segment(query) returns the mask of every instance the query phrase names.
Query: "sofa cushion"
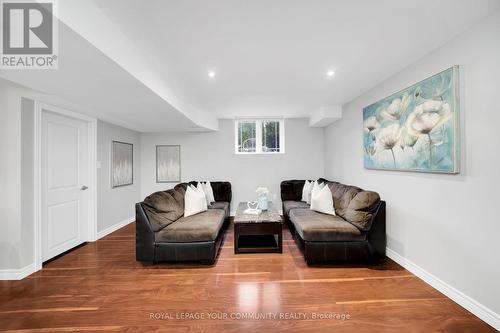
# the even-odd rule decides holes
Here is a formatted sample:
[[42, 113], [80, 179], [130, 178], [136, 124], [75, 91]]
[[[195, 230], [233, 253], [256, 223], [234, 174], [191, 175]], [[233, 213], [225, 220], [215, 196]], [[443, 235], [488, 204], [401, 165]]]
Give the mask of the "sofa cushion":
[[367, 231], [371, 229], [372, 223], [372, 218], [375, 211], [380, 202], [380, 198], [378, 193], [369, 191], [362, 191], [357, 194], [350, 202], [348, 207], [345, 211], [344, 218], [351, 223], [363, 231]]
[[310, 207], [310, 205], [305, 202], [301, 201], [296, 201], [288, 200], [283, 202], [283, 210], [284, 215], [289, 216], [290, 212], [290, 210], [295, 209], [305, 209]]
[[183, 217], [159, 231], [155, 233], [155, 242], [195, 242], [214, 241], [217, 237], [224, 223], [225, 215], [224, 211], [219, 209], [209, 209], [207, 211], [187, 217]]
[[[174, 189], [178, 191], [183, 191], [185, 194], [185, 192], [187, 188], [190, 184], [188, 183], [180, 183], [176, 185], [175, 185]], [[196, 186], [196, 185], [197, 184], [193, 185]]]
[[362, 191], [360, 188], [354, 186], [350, 186], [339, 183], [329, 182], [328, 185], [332, 193], [334, 201], [334, 206], [336, 211], [339, 216], [343, 216], [350, 202], [358, 193]]
[[318, 241], [322, 241], [326, 242], [331, 241], [358, 241], [365, 240], [365, 235], [356, 227], [340, 217], [316, 212], [309, 209], [294, 209], [290, 211], [290, 220], [294, 225], [297, 232], [303, 240], [313, 242]]
[[219, 209], [223, 210], [225, 214], [225, 218], [228, 218], [230, 213], [229, 208], [229, 204], [228, 202], [224, 202], [220, 201], [218, 202], [212, 202], [211, 205], [208, 206], [208, 209]]
[[183, 193], [172, 188], [171, 190], [156, 192], [146, 197], [143, 203], [144, 209], [152, 227], [153, 231], [158, 231], [169, 225], [184, 215], [184, 197]]
[[376, 192], [366, 191], [356, 187], [333, 182], [329, 182], [328, 185], [332, 193], [334, 204], [336, 214], [354, 225], [364, 232], [371, 228], [372, 218], [374, 212], [380, 201], [380, 197]]

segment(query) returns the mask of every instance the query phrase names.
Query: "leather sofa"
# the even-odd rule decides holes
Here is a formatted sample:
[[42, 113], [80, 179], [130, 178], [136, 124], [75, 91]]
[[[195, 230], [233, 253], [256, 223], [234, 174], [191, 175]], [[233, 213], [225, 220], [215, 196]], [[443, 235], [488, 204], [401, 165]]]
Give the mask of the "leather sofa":
[[302, 190], [306, 180], [289, 180], [281, 182], [281, 196], [283, 207], [283, 215], [292, 233], [308, 264], [333, 261], [344, 261], [371, 260], [385, 257], [386, 241], [386, 225], [385, 212], [386, 202], [382, 201], [376, 192], [366, 191], [354, 186], [350, 186], [320, 178], [318, 182], [327, 184], [331, 190], [336, 214], [335, 216], [317, 212], [310, 209], [310, 205], [302, 201]]
[[205, 264], [213, 264], [217, 256], [223, 242], [225, 231], [229, 223], [230, 205], [232, 194], [230, 182], [210, 182], [214, 193], [215, 202], [209, 206], [207, 211], [192, 216], [184, 217], [184, 196], [186, 189], [189, 184], [196, 186], [197, 182], [179, 183], [172, 189], [156, 192], [146, 197], [144, 201], [136, 204], [136, 260], [148, 265], [163, 261], [177, 262], [186, 261], [198, 261]]

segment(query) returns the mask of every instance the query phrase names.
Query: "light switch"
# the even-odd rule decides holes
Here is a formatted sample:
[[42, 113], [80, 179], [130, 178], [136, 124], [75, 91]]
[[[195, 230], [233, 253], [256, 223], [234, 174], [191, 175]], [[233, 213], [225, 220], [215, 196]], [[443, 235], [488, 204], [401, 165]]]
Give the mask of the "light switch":
[[96, 164], [96, 168], [99, 169], [100, 169], [102, 165], [101, 162], [102, 161], [97, 161]]

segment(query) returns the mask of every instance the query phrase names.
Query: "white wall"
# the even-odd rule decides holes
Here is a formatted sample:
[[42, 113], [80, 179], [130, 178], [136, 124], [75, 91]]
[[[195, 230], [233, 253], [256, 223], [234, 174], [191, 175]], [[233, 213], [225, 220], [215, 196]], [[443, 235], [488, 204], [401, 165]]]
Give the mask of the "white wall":
[[324, 130], [320, 128], [309, 128], [307, 119], [285, 119], [285, 154], [267, 155], [248, 155], [234, 154], [234, 120], [220, 120], [219, 125], [220, 130], [216, 132], [194, 133], [145, 133], [141, 135], [142, 172], [142, 198], [156, 191], [174, 187], [176, 183], [160, 184], [156, 183], [155, 162], [156, 164], [155, 146], [161, 144], [181, 145], [181, 175], [182, 181], [200, 180], [219, 180], [231, 182], [233, 195], [231, 208], [234, 214], [237, 202], [256, 199], [255, 189], [259, 186], [267, 186], [270, 191], [270, 198], [281, 208], [279, 187], [282, 180], [293, 179], [317, 178], [323, 176], [324, 170]]
[[21, 228], [22, 251], [21, 262], [21, 267], [27, 266], [33, 262], [33, 257], [34, 245], [33, 238], [35, 227], [34, 223], [35, 215], [35, 206], [34, 202], [35, 196], [34, 190], [35, 186], [34, 168], [35, 154], [35, 135], [34, 131], [35, 127], [35, 104], [33, 100], [22, 97], [21, 102], [21, 192]]
[[23, 92], [22, 88], [18, 86], [9, 84], [8, 81], [0, 80], [0, 154], [1, 158], [0, 167], [0, 216], [2, 217], [0, 223], [0, 269], [15, 269], [21, 267], [21, 195], [21, 96]]
[[[34, 263], [33, 249], [34, 215], [33, 199], [34, 191], [34, 99], [73, 111], [85, 113], [77, 106], [56, 97], [43, 94], [10, 82], [6, 80], [0, 79], [0, 215], [2, 219], [0, 223], [0, 278], [19, 275], [18, 271]], [[98, 179], [98, 232], [105, 230], [125, 220], [134, 216], [134, 203], [140, 200], [140, 137], [139, 133], [103, 122], [98, 122], [98, 138], [97, 155], [102, 164], [97, 173]], [[135, 174], [134, 185], [115, 189], [111, 189], [110, 182], [110, 140], [118, 140], [134, 143], [134, 170]]]
[[[497, 13], [490, 18], [366, 93], [344, 106], [342, 120], [329, 126], [326, 131], [326, 149], [325, 172], [327, 178], [378, 191], [387, 203], [387, 231], [389, 248], [495, 312], [500, 314], [500, 268], [498, 256], [500, 252], [500, 227], [498, 211], [499, 202], [500, 172], [499, 136], [500, 110], [498, 99], [500, 88], [500, 15]], [[462, 152], [461, 171], [459, 175], [381, 171], [363, 169], [362, 128], [362, 108], [372, 103], [455, 64], [460, 65], [461, 87], [461, 135]]]
[[[140, 133], [101, 121], [98, 121], [97, 128], [97, 159], [101, 162], [101, 166], [97, 171], [97, 180], [98, 184], [97, 199], [98, 232], [101, 232], [117, 224], [135, 217], [135, 203], [140, 201], [141, 197], [140, 192], [141, 160], [140, 147]], [[119, 141], [133, 144], [133, 153], [134, 161], [133, 168], [134, 176], [133, 185], [112, 188], [111, 183], [111, 146], [113, 141]]]

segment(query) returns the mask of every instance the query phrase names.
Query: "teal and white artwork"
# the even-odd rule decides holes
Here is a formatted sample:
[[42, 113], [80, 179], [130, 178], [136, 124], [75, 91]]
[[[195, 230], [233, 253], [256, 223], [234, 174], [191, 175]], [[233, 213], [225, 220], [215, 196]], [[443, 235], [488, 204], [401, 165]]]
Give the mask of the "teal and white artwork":
[[364, 164], [365, 168], [372, 169], [451, 173], [459, 173], [459, 138], [458, 65], [446, 70], [366, 107], [363, 110], [363, 122]]

